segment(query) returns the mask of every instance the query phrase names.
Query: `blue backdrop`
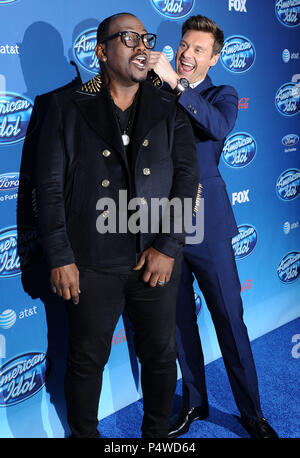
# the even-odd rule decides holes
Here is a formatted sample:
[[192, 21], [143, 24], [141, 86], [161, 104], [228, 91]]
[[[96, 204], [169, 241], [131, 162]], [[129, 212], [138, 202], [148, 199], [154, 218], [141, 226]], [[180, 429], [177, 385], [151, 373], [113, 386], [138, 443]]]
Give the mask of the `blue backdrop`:
[[[43, 120], [42, 113], [32, 114], [35, 97], [64, 86], [81, 78], [84, 83], [98, 70], [94, 54], [95, 30], [102, 19], [121, 10], [135, 13], [150, 31], [158, 34], [157, 50], [164, 50], [173, 65], [183, 21], [191, 14], [201, 14], [211, 17], [223, 28], [226, 40], [218, 65], [210, 73], [214, 83], [234, 85], [239, 94], [239, 116], [235, 127], [227, 139], [220, 164], [239, 227], [239, 234], [233, 241], [242, 288], [246, 322], [251, 340], [299, 316], [300, 306], [299, 282], [300, 268], [300, 197], [299, 129], [300, 93], [300, 0], [115, 0], [106, 1], [92, 0], [26, 0], [0, 0], [0, 289], [0, 437], [62, 437], [67, 433], [63, 389], [63, 379], [67, 330], [63, 303], [51, 293], [39, 243], [35, 220], [35, 202], [33, 169], [36, 134]], [[125, 317], [118, 322], [113, 340], [110, 360], [105, 370], [99, 413], [100, 419], [140, 398], [139, 367], [132, 349], [132, 337]], [[198, 320], [206, 361], [210, 362], [220, 356], [214, 330], [202, 296], [195, 284]]]

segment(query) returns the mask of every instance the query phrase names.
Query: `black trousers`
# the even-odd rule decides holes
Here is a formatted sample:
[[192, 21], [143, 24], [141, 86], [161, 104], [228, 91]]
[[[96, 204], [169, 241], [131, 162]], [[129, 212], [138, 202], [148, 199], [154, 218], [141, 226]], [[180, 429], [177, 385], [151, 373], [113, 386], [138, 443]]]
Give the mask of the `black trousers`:
[[176, 261], [170, 282], [162, 287], [151, 287], [141, 280], [142, 272], [127, 271], [122, 273], [100, 272], [80, 268], [80, 302], [75, 306], [72, 301], [66, 301], [69, 326], [69, 345], [65, 383], [65, 391], [69, 426], [73, 437], [98, 437], [98, 407], [101, 390], [103, 369], [109, 357], [114, 329], [125, 306], [133, 327], [136, 353], [141, 364], [141, 379], [144, 413], [142, 428], [142, 437], [167, 437], [168, 428], [177, 378], [176, 355], [176, 296], [180, 275], [182, 255]]

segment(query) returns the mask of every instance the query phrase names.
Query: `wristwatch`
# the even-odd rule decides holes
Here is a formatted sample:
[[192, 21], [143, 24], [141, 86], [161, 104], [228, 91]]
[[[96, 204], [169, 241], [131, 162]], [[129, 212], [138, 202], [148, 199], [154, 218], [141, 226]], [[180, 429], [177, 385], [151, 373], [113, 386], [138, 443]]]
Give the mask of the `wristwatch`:
[[177, 82], [177, 86], [174, 88], [174, 92], [179, 96], [180, 95], [186, 90], [190, 87], [189, 82], [186, 78], [179, 78]]

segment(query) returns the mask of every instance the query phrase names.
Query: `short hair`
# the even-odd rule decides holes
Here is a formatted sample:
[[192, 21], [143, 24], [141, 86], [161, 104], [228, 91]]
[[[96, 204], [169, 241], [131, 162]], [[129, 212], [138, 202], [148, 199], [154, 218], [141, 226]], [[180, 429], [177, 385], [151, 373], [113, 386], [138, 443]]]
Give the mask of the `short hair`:
[[182, 38], [188, 30], [193, 30], [207, 32], [212, 34], [214, 38], [214, 42], [212, 55], [219, 54], [223, 47], [224, 43], [224, 33], [216, 23], [211, 19], [201, 15], [192, 16], [185, 21], [182, 26]]
[[122, 12], [124, 13], [118, 13], [110, 16], [103, 20], [99, 25], [97, 31], [97, 44], [107, 37], [109, 32], [109, 28], [112, 22], [119, 17], [124, 15], [135, 16], [134, 14], [126, 12]]

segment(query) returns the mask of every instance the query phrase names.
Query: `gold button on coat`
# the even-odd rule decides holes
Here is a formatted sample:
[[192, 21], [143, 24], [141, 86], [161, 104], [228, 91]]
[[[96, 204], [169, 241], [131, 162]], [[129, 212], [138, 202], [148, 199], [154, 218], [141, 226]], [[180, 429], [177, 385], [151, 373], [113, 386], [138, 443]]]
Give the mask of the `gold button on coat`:
[[151, 172], [149, 168], [144, 168], [143, 170], [143, 174], [146, 175], [150, 175]]
[[104, 187], [108, 187], [110, 185], [110, 181], [106, 179], [104, 179], [103, 181], [102, 179], [101, 185]]
[[150, 140], [146, 139], [144, 140], [142, 145], [145, 147], [147, 147], [149, 145], [149, 141]]
[[102, 154], [104, 157], [108, 157], [112, 154], [111, 153], [109, 150], [105, 149], [106, 150], [103, 150]]

